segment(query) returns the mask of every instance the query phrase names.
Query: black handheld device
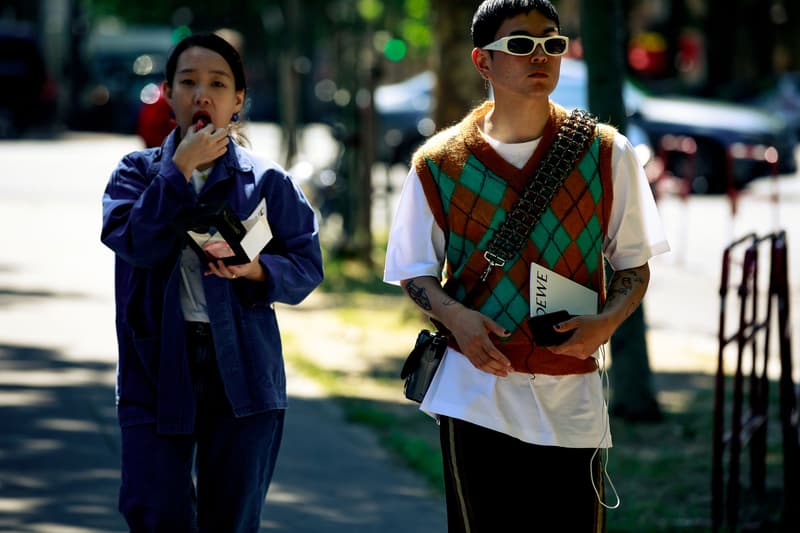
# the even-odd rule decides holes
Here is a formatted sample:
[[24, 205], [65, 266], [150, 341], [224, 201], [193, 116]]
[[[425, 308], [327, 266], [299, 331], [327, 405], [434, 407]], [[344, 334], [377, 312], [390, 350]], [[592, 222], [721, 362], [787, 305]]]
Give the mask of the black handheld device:
[[551, 346], [561, 344], [572, 336], [574, 330], [563, 332], [558, 332], [553, 329], [554, 325], [567, 320], [575, 316], [564, 310], [533, 316], [528, 319], [528, 324], [534, 338], [535, 343], [540, 346]]

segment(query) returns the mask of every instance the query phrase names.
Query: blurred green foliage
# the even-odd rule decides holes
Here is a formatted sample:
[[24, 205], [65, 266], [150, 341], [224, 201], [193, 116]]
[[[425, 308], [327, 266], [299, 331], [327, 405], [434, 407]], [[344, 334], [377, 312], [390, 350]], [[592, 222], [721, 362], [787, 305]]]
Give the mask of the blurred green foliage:
[[249, 42], [258, 41], [259, 35], [281, 34], [286, 18], [286, 4], [290, 1], [294, 3], [303, 29], [302, 38], [311, 37], [315, 44], [323, 44], [335, 33], [343, 31], [388, 31], [388, 39], [402, 40], [410, 56], [422, 56], [428, 53], [432, 42], [432, 32], [429, 22], [430, 0], [243, 0], [224, 2], [202, 0], [191, 2], [190, 7], [185, 0], [140, 0], [136, 2], [125, 0], [85, 0], [83, 4], [91, 19], [96, 21], [113, 16], [128, 24], [167, 24], [176, 27], [185, 25], [197, 31], [229, 26], [243, 32]]

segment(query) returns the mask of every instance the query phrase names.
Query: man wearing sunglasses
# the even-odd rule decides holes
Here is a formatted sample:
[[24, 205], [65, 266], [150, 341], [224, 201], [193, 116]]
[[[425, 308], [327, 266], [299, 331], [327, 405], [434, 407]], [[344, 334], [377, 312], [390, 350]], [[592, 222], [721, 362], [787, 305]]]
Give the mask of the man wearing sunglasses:
[[[612, 444], [599, 365], [603, 344], [641, 301], [649, 280], [648, 259], [669, 249], [646, 177], [628, 140], [607, 124], [589, 129], [591, 142], [579, 154], [518, 253], [504, 263], [484, 271], [486, 244], [492, 241], [553, 143], [568, 112], [548, 98], [558, 83], [561, 57], [569, 51], [569, 39], [561, 35], [557, 11], [548, 0], [485, 0], [477, 9], [472, 21], [473, 62], [479, 74], [491, 85], [493, 99], [476, 108], [460, 123], [434, 136], [415, 155], [389, 234], [384, 281], [400, 284], [421, 310], [449, 331], [450, 343], [420, 408], [439, 419], [449, 532], [603, 531], [606, 509], [618, 502], [600, 457]], [[598, 293], [597, 314], [579, 314], [556, 325], [556, 331], [572, 333], [568, 340], [548, 347], [536, 340], [527, 322], [532, 302], [530, 272], [542, 266]], [[616, 270], [605, 290], [604, 257]]]

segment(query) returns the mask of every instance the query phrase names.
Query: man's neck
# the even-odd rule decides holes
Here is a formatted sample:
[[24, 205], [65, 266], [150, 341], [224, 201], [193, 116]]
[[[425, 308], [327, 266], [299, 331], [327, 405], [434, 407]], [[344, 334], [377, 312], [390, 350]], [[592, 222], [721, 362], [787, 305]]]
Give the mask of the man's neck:
[[536, 100], [496, 99], [493, 110], [488, 113], [483, 120], [482, 129], [485, 134], [501, 142], [508, 143], [519, 143], [533, 140], [541, 137], [550, 115], [549, 99], [545, 98]]

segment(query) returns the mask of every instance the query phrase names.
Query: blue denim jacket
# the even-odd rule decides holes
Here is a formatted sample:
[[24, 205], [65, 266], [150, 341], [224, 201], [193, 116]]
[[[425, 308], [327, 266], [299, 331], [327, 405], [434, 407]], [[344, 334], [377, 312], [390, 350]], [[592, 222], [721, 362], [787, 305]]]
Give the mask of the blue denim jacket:
[[226, 154], [218, 159], [199, 196], [171, 160], [178, 140], [174, 130], [161, 147], [134, 152], [123, 158], [109, 180], [103, 198], [102, 242], [115, 252], [116, 331], [118, 340], [117, 399], [118, 414], [122, 426], [156, 422], [159, 433], [190, 433], [194, 426], [194, 403], [179, 295], [180, 255], [187, 241], [182, 216], [200, 204], [219, 205], [226, 200], [242, 219], [250, 215], [262, 198], [266, 198], [268, 220], [274, 237], [259, 257], [268, 279], [260, 284], [246, 279], [229, 280], [205, 275], [203, 282], [220, 373], [236, 417], [288, 406], [280, 335], [272, 303], [298, 304], [322, 281], [323, 272], [317, 222], [313, 211], [300, 189], [280, 167], [230, 141]]

